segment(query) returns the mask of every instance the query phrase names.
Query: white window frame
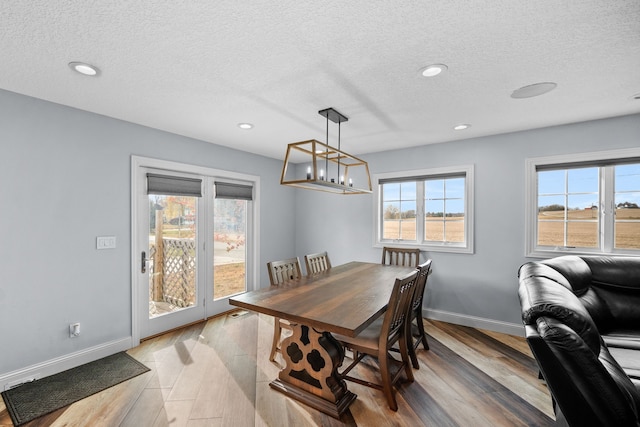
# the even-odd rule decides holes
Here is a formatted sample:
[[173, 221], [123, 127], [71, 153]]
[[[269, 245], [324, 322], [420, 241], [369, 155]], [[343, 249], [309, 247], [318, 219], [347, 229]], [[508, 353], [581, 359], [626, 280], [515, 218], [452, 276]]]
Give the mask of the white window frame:
[[537, 246], [538, 208], [537, 198], [538, 194], [537, 179], [537, 171], [539, 167], [556, 165], [560, 168], [567, 166], [593, 163], [620, 160], [640, 158], [640, 149], [609, 150], [605, 151], [532, 158], [526, 158], [525, 164], [525, 257], [549, 258], [565, 254], [604, 255], [640, 255], [640, 250], [614, 249], [614, 224], [615, 218], [612, 214], [614, 209], [613, 178], [612, 173], [606, 173], [612, 169], [602, 169], [600, 175], [599, 216], [599, 230], [601, 243], [599, 248], [541, 247]]
[[[373, 203], [374, 247], [380, 247], [387, 246], [419, 248], [426, 251], [470, 254], [474, 254], [474, 165], [456, 166], [384, 173], [373, 175], [374, 190], [373, 195]], [[417, 181], [430, 178], [447, 177], [445, 176], [464, 175], [465, 179], [465, 198], [464, 202], [465, 210], [464, 224], [465, 232], [464, 243], [444, 242], [437, 243], [424, 240], [424, 226], [417, 226], [416, 233], [418, 240], [382, 239], [382, 188], [379, 181], [394, 179], [406, 179], [406, 181]], [[416, 212], [416, 218], [424, 218], [424, 188], [419, 185], [417, 189]]]

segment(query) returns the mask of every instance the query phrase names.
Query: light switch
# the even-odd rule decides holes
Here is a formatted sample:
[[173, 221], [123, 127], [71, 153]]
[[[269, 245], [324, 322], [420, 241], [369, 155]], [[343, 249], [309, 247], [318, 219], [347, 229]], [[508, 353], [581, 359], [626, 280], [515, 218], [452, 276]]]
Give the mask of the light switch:
[[103, 249], [111, 249], [116, 248], [116, 237], [114, 236], [98, 236], [96, 242], [96, 247], [98, 250]]

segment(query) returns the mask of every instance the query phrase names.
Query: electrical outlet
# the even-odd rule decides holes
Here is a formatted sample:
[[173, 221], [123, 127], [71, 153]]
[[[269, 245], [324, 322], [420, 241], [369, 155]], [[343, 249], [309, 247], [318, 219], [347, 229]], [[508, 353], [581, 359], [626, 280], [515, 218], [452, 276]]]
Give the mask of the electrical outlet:
[[70, 338], [74, 338], [79, 336], [80, 334], [80, 323], [74, 323], [69, 325], [69, 334]]

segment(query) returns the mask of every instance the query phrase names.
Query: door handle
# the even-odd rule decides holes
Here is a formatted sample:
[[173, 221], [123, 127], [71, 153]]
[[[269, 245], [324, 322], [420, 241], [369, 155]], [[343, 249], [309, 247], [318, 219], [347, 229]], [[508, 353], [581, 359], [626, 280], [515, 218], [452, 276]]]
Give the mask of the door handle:
[[141, 273], [146, 273], [146, 263], [147, 261], [146, 256], [146, 252], [144, 251], [142, 251], [141, 256]]

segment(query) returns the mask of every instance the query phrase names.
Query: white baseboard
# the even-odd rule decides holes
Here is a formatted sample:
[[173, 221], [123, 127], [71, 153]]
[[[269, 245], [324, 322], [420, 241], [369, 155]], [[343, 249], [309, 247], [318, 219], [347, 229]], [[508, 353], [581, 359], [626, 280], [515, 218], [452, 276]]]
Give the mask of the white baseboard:
[[423, 317], [455, 324], [507, 334], [511, 335], [524, 337], [524, 328], [523, 324], [516, 324], [489, 319], [438, 310], [423, 309]]
[[122, 339], [106, 343], [96, 346], [30, 366], [6, 373], [0, 373], [0, 390], [6, 390], [26, 382], [52, 375], [77, 366], [108, 356], [112, 354], [132, 348], [132, 337], [127, 337]]

